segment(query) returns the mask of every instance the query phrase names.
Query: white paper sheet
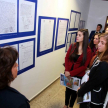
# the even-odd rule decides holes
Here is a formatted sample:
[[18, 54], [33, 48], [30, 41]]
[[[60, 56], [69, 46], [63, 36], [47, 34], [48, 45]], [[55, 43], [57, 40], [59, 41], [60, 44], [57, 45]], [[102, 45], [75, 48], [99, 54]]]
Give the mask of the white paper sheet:
[[82, 21], [80, 19], [79, 25], [79, 29], [82, 29]]
[[[91, 92], [87, 92], [89, 93], [84, 94], [83, 98], [80, 100], [79, 101], [79, 96], [77, 102], [78, 104], [87, 102], [91, 102]], [[81, 98], [81, 97], [80, 96], [80, 98]]]
[[71, 41], [71, 43], [74, 43], [75, 42], [76, 34], [72, 34]]
[[70, 24], [70, 28], [74, 28], [75, 19], [76, 13], [72, 12], [71, 15]]
[[[18, 51], [18, 44], [14, 44], [16, 45], [10, 45]], [[18, 58], [16, 62], [18, 65]], [[17, 69], [18, 69], [18, 68], [17, 67]]]
[[80, 27], [79, 26], [80, 16], [81, 15], [77, 13], [76, 16], [75, 27], [76, 28]]
[[69, 39], [67, 39], [69, 43], [71, 40], [71, 33], [69, 33], [67, 38]]
[[70, 43], [67, 43], [67, 52], [69, 48], [70, 47]]
[[77, 90], [80, 86], [81, 79], [80, 79], [76, 77], [65, 77], [65, 75], [64, 74], [60, 74], [60, 84], [69, 88], [70, 89], [75, 90], [73, 91], [77, 91]]
[[[10, 47], [8, 46], [15, 48], [18, 52], [18, 44], [10, 45], [6, 44], [8, 45], [3, 47]], [[18, 58], [16, 61], [17, 65], [18, 63]], [[17, 67], [17, 69], [18, 69], [18, 68]]]
[[0, 34], [15, 33], [17, 32], [17, 0], [0, 0]]
[[34, 42], [33, 41], [29, 41], [29, 42], [20, 43], [19, 46], [19, 68], [20, 70], [25, 68], [31, 65], [33, 65], [33, 50]]
[[83, 30], [85, 26], [85, 21], [83, 21]]
[[[84, 94], [84, 97], [83, 95], [82, 101], [78, 101], [78, 103], [80, 103], [91, 102], [91, 92], [86, 92], [88, 93]], [[86, 70], [86, 72], [84, 76], [82, 77], [81, 84], [86, 83], [88, 81], [89, 77], [90, 70]]]
[[86, 72], [84, 76], [82, 77], [81, 84], [83, 84], [83, 83], [88, 81], [89, 77], [90, 70], [86, 70]]
[[52, 48], [52, 44], [53, 34], [54, 20], [50, 19], [43, 19], [41, 20], [41, 24], [40, 37], [40, 51], [44, 51], [48, 49]]
[[59, 20], [58, 34], [57, 39], [57, 46], [61, 45], [65, 43], [65, 39], [67, 27], [67, 20]]
[[35, 3], [28, 1], [19, 0], [19, 32], [25, 32], [30, 31], [34, 31], [34, 25], [35, 11]]
[[105, 99], [104, 107], [102, 108], [108, 108], [108, 91]]
[[81, 80], [79, 78], [73, 77], [73, 85], [74, 85], [72, 89], [76, 91], [77, 91], [77, 90], [80, 86], [80, 84]]

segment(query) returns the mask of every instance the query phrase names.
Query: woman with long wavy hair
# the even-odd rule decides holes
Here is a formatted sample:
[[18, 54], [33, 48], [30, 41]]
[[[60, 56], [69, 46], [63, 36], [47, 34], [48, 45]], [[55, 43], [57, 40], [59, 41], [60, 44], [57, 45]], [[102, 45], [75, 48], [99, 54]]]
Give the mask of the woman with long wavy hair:
[[92, 108], [103, 108], [103, 106], [105, 99], [108, 89], [108, 33], [103, 33], [100, 37], [100, 41], [98, 45], [98, 54], [95, 58], [92, 66], [91, 67], [89, 76], [89, 80], [84, 84], [83, 85], [78, 91], [78, 97], [83, 97], [85, 93], [89, 92], [90, 90], [91, 92], [91, 102], [89, 103], [84, 103], [80, 104], [80, 108], [88, 108], [88, 105], [86, 104], [89, 104], [89, 107]]
[[[71, 76], [72, 77], [76, 77], [81, 79], [85, 73], [85, 71], [90, 61], [91, 57], [91, 50], [89, 46], [88, 45], [88, 30], [86, 29], [81, 29], [79, 30], [78, 30], [76, 42], [75, 44], [71, 45], [70, 46], [67, 52], [65, 59], [65, 76], [67, 77]], [[77, 95], [77, 92], [68, 88], [66, 88], [65, 97], [65, 104], [63, 108], [68, 108], [69, 105], [69, 108], [72, 108], [76, 99]]]

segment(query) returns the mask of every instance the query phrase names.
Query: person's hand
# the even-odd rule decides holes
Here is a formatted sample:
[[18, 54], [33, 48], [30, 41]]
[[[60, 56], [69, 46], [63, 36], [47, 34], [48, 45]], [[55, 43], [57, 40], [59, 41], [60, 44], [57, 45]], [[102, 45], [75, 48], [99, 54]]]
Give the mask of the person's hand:
[[78, 91], [80, 88], [80, 86], [77, 90], [77, 93]]
[[69, 71], [65, 71], [65, 75], [66, 77], [70, 76], [70, 72]]

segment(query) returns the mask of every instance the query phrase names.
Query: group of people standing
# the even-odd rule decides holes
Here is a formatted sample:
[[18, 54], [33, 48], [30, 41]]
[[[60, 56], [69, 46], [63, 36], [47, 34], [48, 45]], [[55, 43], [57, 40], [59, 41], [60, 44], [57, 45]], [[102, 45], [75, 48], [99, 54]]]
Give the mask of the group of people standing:
[[[65, 104], [63, 108], [73, 108], [74, 103], [77, 97], [83, 97], [85, 93], [91, 91], [91, 102], [89, 103], [82, 103], [80, 104], [80, 108], [103, 108], [103, 106], [108, 89], [108, 33], [100, 33], [100, 31], [102, 27], [102, 25], [98, 24], [97, 27], [96, 31], [92, 31], [90, 35], [90, 37], [87, 29], [82, 29], [78, 30], [77, 34], [76, 43], [70, 45], [65, 58], [65, 76], [68, 77], [68, 76], [75, 77], [82, 79], [82, 78], [85, 74], [87, 68], [89, 67], [90, 70], [89, 77], [88, 81], [82, 86], [79, 88], [77, 92], [72, 90], [68, 88], [66, 88], [65, 95]], [[90, 42], [88, 41], [90, 38]]]
[[[70, 88], [66, 88], [65, 97], [65, 104], [63, 108], [73, 108], [73, 106], [77, 96], [79, 97], [83, 97], [84, 94], [90, 91], [91, 91], [91, 101], [92, 102], [83, 104], [85, 103], [80, 104], [80, 108], [88, 108], [88, 104], [89, 106], [89, 108], [103, 108], [103, 106], [107, 92], [108, 88], [108, 33], [103, 33], [101, 34], [97, 33], [92, 36], [91, 39], [90, 43], [88, 43], [88, 40], [89, 34], [87, 29], [79, 29], [77, 35], [76, 43], [75, 43], [71, 45], [70, 46], [67, 52], [65, 59], [65, 76], [68, 77], [68, 76], [75, 77], [82, 79], [82, 78], [85, 74], [87, 67], [90, 67], [90, 72], [88, 81], [82, 86], [79, 88], [77, 92], [69, 89]], [[16, 90], [14, 88], [10, 87], [10, 83], [17, 77], [17, 70], [18, 64], [16, 63], [17, 57], [18, 59], [18, 54], [17, 50], [11, 47], [3, 47], [5, 48], [0, 48], [0, 108], [30, 108], [29, 101], [28, 99]], [[97, 26], [99, 30], [99, 27], [100, 25]]]

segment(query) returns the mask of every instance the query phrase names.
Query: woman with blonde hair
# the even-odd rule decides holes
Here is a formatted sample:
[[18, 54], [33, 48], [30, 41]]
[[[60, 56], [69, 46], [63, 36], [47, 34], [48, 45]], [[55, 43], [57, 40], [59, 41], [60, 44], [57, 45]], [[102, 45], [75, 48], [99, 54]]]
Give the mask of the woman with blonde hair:
[[83, 97], [85, 93], [89, 92], [90, 90], [91, 92], [91, 102], [87, 104], [89, 105], [85, 104], [87, 103], [83, 104], [85, 103], [80, 104], [80, 108], [88, 108], [88, 106], [91, 108], [103, 108], [103, 106], [107, 92], [108, 88], [108, 33], [105, 33], [100, 36], [100, 41], [98, 45], [98, 54], [95, 58], [93, 64], [93, 66], [91, 66], [89, 77], [89, 79], [78, 91], [78, 97]]

